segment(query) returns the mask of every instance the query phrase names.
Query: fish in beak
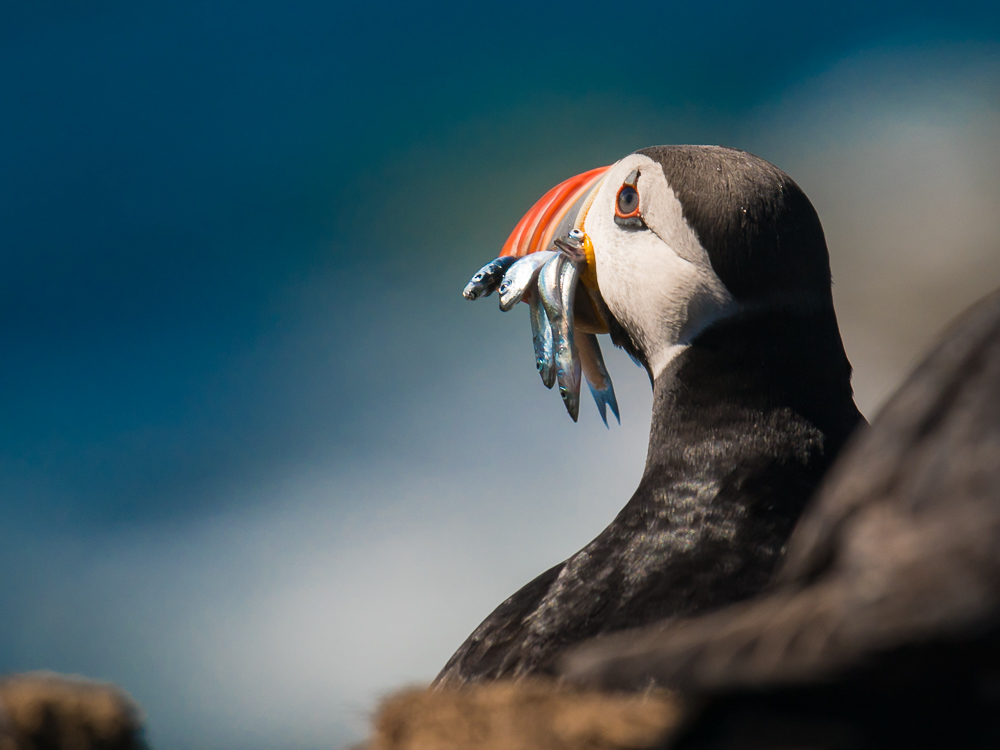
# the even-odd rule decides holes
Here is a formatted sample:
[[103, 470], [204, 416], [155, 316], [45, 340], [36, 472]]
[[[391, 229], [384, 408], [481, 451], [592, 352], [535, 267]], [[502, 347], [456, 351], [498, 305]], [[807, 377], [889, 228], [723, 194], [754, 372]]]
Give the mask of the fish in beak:
[[586, 379], [605, 424], [608, 406], [620, 421], [618, 406], [596, 335], [609, 332], [609, 311], [600, 294], [593, 243], [583, 229], [587, 213], [610, 166], [590, 170], [565, 181], [545, 193], [515, 226], [498, 256], [473, 276], [462, 295], [471, 300], [486, 296], [498, 289], [501, 310], [509, 311], [521, 300], [529, 305], [536, 365], [545, 386], [550, 388], [557, 382], [566, 410], [575, 422], [578, 418], [581, 375]]

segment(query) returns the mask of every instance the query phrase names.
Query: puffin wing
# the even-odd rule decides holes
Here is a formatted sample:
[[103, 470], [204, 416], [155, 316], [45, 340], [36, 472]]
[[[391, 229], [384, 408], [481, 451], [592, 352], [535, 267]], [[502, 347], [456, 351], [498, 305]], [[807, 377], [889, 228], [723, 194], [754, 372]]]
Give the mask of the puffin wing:
[[515, 663], [521, 652], [516, 645], [524, 639], [525, 621], [538, 607], [566, 564], [560, 563], [536, 577], [497, 607], [475, 630], [449, 660], [433, 682], [432, 687], [455, 687], [469, 683], [512, 676], [517, 667]]
[[[912, 675], [933, 658], [955, 670], [985, 664], [1000, 644], [1000, 434], [1000, 290], [980, 302], [949, 329], [937, 347], [899, 389], [868, 430], [855, 437], [790, 538], [787, 560], [776, 592], [705, 615], [611, 635], [574, 649], [561, 662], [562, 673], [574, 681], [609, 688], [640, 689], [652, 683], [696, 691], [729, 691], [831, 680], [848, 670], [877, 662], [884, 668], [889, 654], [906, 653], [899, 673]], [[990, 650], [972, 650], [971, 663], [962, 642], [992, 643]]]

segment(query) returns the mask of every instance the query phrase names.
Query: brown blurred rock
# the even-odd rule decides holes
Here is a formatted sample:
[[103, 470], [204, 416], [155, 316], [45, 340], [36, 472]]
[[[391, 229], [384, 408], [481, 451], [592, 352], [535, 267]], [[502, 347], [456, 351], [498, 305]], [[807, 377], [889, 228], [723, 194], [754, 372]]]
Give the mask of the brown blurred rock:
[[44, 672], [35, 672], [0, 678], [0, 750], [139, 750], [145, 748], [141, 719], [141, 711], [135, 702], [114, 685]]
[[542, 680], [515, 682], [498, 682], [456, 690], [411, 689], [392, 695], [383, 702], [374, 720], [374, 735], [369, 744], [360, 747], [364, 750], [634, 750], [658, 746], [679, 722], [682, 710], [676, 700], [665, 691], [640, 694], [612, 694], [561, 687]]

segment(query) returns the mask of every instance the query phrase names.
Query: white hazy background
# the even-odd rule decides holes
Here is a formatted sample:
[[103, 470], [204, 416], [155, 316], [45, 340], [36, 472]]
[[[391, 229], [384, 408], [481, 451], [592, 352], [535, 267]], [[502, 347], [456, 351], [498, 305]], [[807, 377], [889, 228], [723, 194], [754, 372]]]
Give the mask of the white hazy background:
[[[576, 426], [534, 374], [525, 309], [501, 316], [493, 298], [470, 305], [458, 296], [466, 279], [499, 247], [520, 206], [499, 217], [488, 215], [536, 174], [549, 174], [544, 155], [558, 134], [526, 135], [523, 157], [477, 151], [475, 133], [497, 123], [473, 120], [456, 123], [419, 149], [372, 168], [386, 202], [405, 205], [400, 223], [414, 247], [447, 242], [455, 264], [425, 272], [403, 289], [390, 268], [358, 273], [357, 289], [396, 290], [379, 305], [366, 304], [345, 286], [333, 321], [327, 279], [311, 278], [288, 284], [273, 304], [300, 311], [285, 328], [250, 355], [246, 366], [303, 359], [334, 370], [354, 367], [376, 390], [330, 394], [322, 378], [302, 379], [275, 368], [273, 389], [304, 389], [319, 402], [359, 399], [368, 417], [356, 427], [365, 463], [338, 445], [317, 448], [267, 481], [237, 479], [216, 488], [215, 515], [137, 529], [25, 533], [15, 521], [0, 529], [0, 558], [10, 578], [0, 633], [11, 668], [51, 667], [113, 680], [125, 686], [146, 708], [151, 742], [155, 747], [332, 747], [358, 739], [379, 696], [403, 685], [428, 682], [477, 623], [516, 588], [592, 539], [628, 499], [642, 472], [651, 398], [646, 377], [619, 352], [606, 351], [621, 403], [622, 425], [605, 430], [589, 400]], [[869, 418], [952, 317], [1000, 283], [1000, 56], [996, 47], [972, 44], [957, 48], [860, 49], [735, 119], [723, 122], [631, 98], [551, 102], [553, 117], [591, 116], [590, 130], [562, 148], [595, 151], [591, 167], [638, 147], [697, 139], [742, 147], [778, 164], [802, 186], [820, 213], [830, 246], [837, 307], [860, 407]], [[433, 192], [451, 178], [430, 169], [443, 152], [464, 165], [455, 223], [422, 219]], [[329, 351], [343, 320], [345, 301], [366, 334]], [[411, 369], [408, 363], [418, 345], [439, 354], [438, 366]], [[375, 348], [392, 339], [391, 369]], [[517, 109], [494, 117], [525, 117]]]

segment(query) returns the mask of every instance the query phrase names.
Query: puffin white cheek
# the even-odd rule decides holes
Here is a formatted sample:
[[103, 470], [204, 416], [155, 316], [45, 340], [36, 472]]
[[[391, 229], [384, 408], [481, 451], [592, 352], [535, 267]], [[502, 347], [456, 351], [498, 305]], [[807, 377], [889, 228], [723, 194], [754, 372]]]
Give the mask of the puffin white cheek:
[[594, 245], [601, 293], [614, 317], [627, 329], [646, 356], [654, 377], [705, 327], [726, 314], [732, 305], [732, 299], [715, 275], [700, 265], [682, 258], [652, 232], [612, 232], [600, 246]]
[[695, 270], [690, 263], [680, 258], [649, 232], [635, 233], [619, 233], [608, 246], [595, 249], [601, 292], [613, 314], [632, 334], [648, 356], [663, 337], [672, 338], [669, 331], [681, 329], [683, 322], [679, 317], [683, 314], [685, 289]]

